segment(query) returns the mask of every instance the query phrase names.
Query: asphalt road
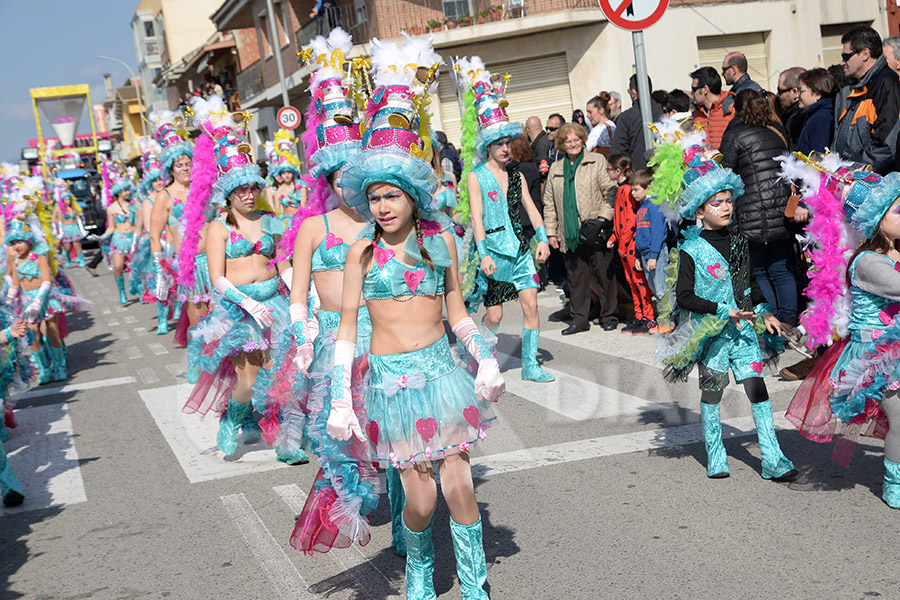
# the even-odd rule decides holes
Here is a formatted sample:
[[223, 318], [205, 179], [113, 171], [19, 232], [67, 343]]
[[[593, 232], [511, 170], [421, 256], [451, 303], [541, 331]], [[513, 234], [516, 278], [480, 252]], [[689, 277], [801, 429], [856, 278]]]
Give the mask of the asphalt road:
[[[780, 484], [761, 479], [758, 448], [746, 396], [734, 385], [726, 393], [722, 409], [732, 477], [708, 481], [700, 432], [697, 379], [674, 387], [663, 382], [660, 369], [652, 365], [653, 340], [598, 329], [562, 339], [562, 324], [545, 320], [560, 302], [549, 290], [539, 300], [544, 321], [540, 359], [559, 379], [554, 384], [530, 384], [518, 379], [521, 314], [510, 304], [500, 334], [501, 365], [507, 373], [509, 393], [496, 405], [499, 420], [472, 454], [482, 518], [492, 599], [900, 598], [900, 552], [896, 539], [900, 515], [880, 502], [883, 454], [880, 442], [860, 442], [850, 471], [830, 461], [833, 446], [809, 443], [791, 428], [779, 432], [783, 448], [802, 473], [794, 483]], [[315, 463], [289, 467], [274, 462], [274, 453], [263, 445], [240, 448], [238, 455], [225, 461], [215, 447], [216, 422], [180, 414], [187, 395], [185, 350], [174, 348], [171, 336], [156, 336], [155, 306], [118, 305], [112, 275], [103, 265], [98, 280], [73, 269], [74, 285], [96, 302], [93, 311], [69, 319], [69, 382], [40, 387], [19, 396], [16, 410], [20, 424], [5, 447], [27, 495], [23, 508], [0, 510], [0, 599], [50, 599], [163, 598], [186, 599], [372, 599], [403, 597], [404, 561], [393, 554], [386, 498], [373, 516], [371, 543], [310, 558], [291, 549], [288, 539], [317, 470]], [[436, 589], [440, 598], [459, 598], [446, 506], [441, 503], [435, 519]], [[780, 427], [789, 427], [781, 417], [797, 384], [766, 377]], [[782, 365], [798, 359], [788, 352]]]

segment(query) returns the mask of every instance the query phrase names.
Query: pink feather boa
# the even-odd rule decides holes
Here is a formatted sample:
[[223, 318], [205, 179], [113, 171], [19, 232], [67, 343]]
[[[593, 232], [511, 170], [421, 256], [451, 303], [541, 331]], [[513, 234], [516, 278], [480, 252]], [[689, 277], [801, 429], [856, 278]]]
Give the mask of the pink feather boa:
[[310, 158], [318, 149], [316, 131], [321, 122], [320, 118], [316, 110], [315, 102], [311, 100], [306, 112], [307, 121], [305, 130], [301, 136], [301, 142], [304, 146], [306, 173], [301, 177], [309, 189], [307, 204], [303, 207], [293, 216], [291, 224], [283, 234], [278, 244], [276, 255], [270, 263], [270, 269], [278, 262], [290, 259], [293, 255], [295, 240], [301, 224], [306, 218], [325, 213], [327, 206], [327, 200], [332, 192], [325, 177], [314, 178], [309, 172], [310, 164]]
[[841, 200], [829, 190], [826, 175], [822, 174], [817, 194], [805, 199], [813, 218], [805, 229], [818, 243], [818, 247], [809, 251], [813, 267], [810, 271], [810, 282], [804, 293], [810, 301], [809, 307], [801, 319], [808, 334], [808, 343], [810, 348], [827, 344], [833, 339], [833, 325], [836, 314], [836, 306], [838, 299], [846, 293], [846, 259], [844, 255], [847, 248], [841, 245], [843, 211]]
[[212, 194], [213, 186], [217, 178], [217, 170], [213, 139], [205, 133], [197, 140], [194, 151], [191, 173], [191, 183], [186, 202], [185, 213], [186, 227], [179, 258], [178, 284], [191, 289], [195, 283], [195, 262], [200, 240], [200, 232], [206, 221], [206, 209]]
[[109, 165], [109, 161], [102, 161], [101, 170], [103, 189], [102, 187], [104, 206], [107, 207], [112, 203], [113, 199], [110, 193], [111, 185], [108, 173]]

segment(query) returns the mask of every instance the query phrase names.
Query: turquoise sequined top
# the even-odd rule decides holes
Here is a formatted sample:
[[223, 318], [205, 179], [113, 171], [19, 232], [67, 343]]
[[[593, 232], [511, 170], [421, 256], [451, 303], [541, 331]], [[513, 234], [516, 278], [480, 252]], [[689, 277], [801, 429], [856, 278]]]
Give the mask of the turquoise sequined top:
[[326, 229], [326, 236], [314, 250], [311, 261], [311, 272], [317, 272], [343, 270], [346, 262], [347, 253], [349, 249], [349, 244], [345, 243], [343, 239], [330, 232], [328, 222], [327, 216], [323, 214], [323, 218]]
[[228, 225], [224, 218], [216, 219], [223, 224], [230, 233], [226, 245], [226, 259], [233, 259], [240, 258], [256, 254], [270, 257], [274, 256], [275, 244], [274, 235], [281, 235], [285, 229], [283, 222], [275, 216], [268, 214], [263, 214], [260, 226], [263, 236], [255, 242], [251, 242], [235, 231]]
[[39, 253], [31, 252], [25, 260], [16, 259], [16, 268], [19, 278], [29, 280], [41, 278], [41, 272], [38, 263]]
[[174, 198], [167, 189], [166, 192], [172, 200], [172, 211], [167, 222], [168, 226], [172, 227], [178, 225], [183, 216], [184, 210], [184, 200]]
[[[857, 332], [868, 329], [883, 329], [891, 322], [893, 318], [884, 318], [889, 305], [894, 304], [894, 300], [873, 294], [858, 287], [854, 284], [854, 279], [859, 256], [849, 267], [850, 278], [851, 308], [848, 327], [851, 332]], [[871, 251], [867, 251], [860, 254], [861, 256]], [[890, 260], [887, 256], [878, 254]]]

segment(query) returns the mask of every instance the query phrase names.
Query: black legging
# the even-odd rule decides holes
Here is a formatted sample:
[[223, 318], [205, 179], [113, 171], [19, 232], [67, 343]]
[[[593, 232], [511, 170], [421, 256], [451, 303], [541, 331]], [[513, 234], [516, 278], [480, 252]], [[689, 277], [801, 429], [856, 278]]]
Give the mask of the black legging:
[[94, 269], [102, 262], [103, 258], [103, 254], [102, 250], [98, 248], [97, 252], [94, 255], [86, 265], [88, 267]]
[[[743, 381], [744, 390], [749, 398], [751, 403], [758, 403], [768, 400], [768, 395], [766, 386], [762, 377], [749, 377]], [[711, 391], [701, 390], [701, 402], [707, 404], [719, 404], [723, 395], [723, 390]]]

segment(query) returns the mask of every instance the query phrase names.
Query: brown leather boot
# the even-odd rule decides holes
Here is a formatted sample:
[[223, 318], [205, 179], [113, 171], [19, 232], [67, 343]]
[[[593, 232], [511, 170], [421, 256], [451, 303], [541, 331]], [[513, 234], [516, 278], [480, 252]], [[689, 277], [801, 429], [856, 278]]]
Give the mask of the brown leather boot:
[[806, 377], [816, 364], [820, 357], [817, 355], [810, 358], [806, 358], [794, 364], [784, 368], [779, 371], [780, 375], [787, 380], [802, 380]]

